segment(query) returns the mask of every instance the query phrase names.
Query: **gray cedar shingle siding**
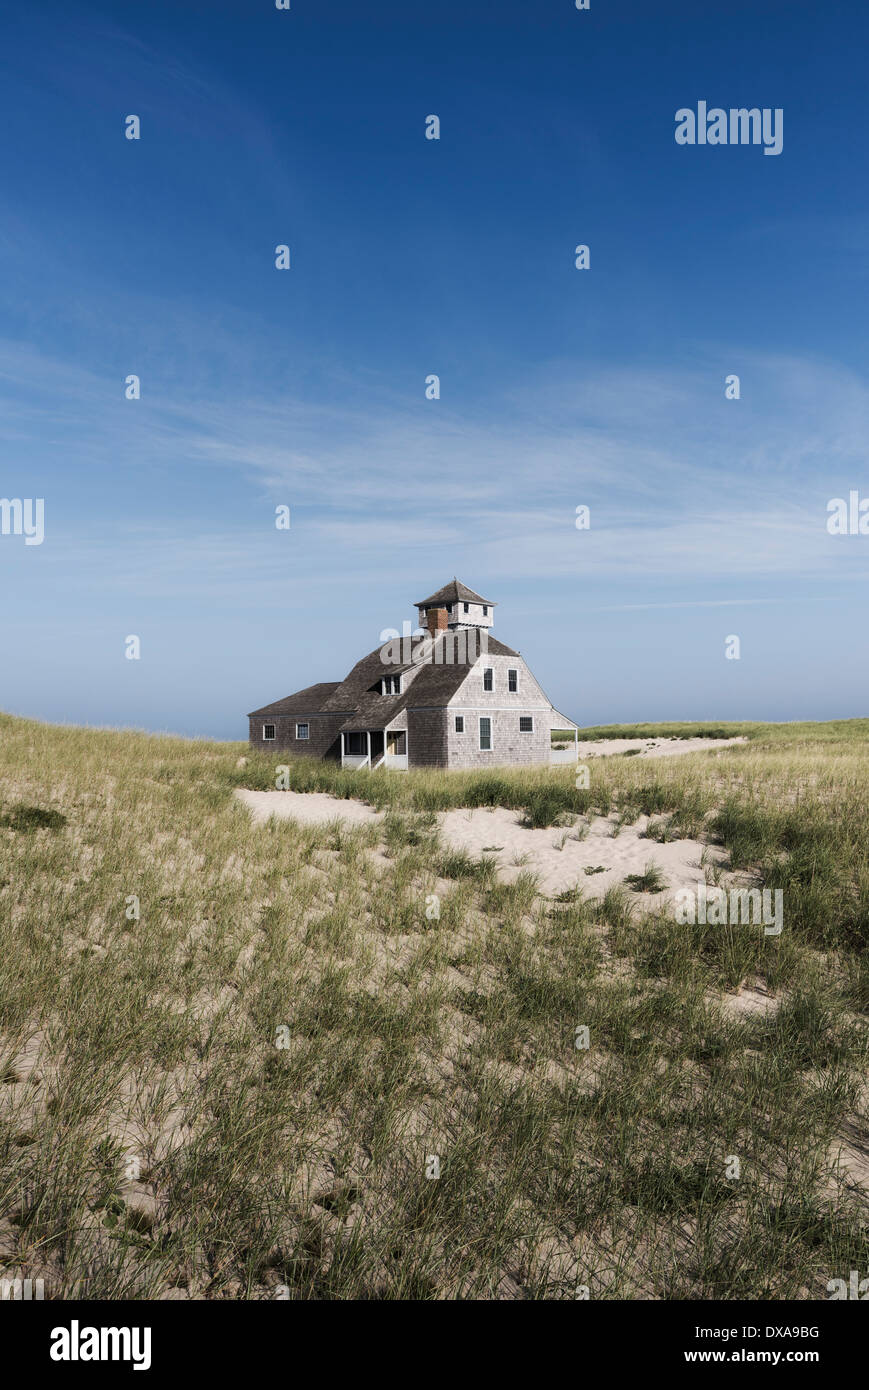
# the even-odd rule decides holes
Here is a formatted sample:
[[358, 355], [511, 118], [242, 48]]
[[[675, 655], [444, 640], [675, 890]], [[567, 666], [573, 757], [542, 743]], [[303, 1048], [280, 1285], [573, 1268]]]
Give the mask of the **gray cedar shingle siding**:
[[[337, 713], [324, 716], [320, 708], [338, 687], [337, 681], [315, 684], [249, 714], [249, 740], [252, 747], [303, 756], [340, 759], [340, 738], [338, 734], [343, 716]], [[309, 739], [303, 740], [296, 739], [296, 725], [300, 723], [308, 723]], [[264, 740], [263, 733], [264, 725], [275, 725], [275, 740]]]
[[[324, 715], [299, 712], [289, 715], [257, 715], [249, 717], [249, 739], [252, 747], [267, 751], [278, 750], [283, 754], [311, 757], [340, 759], [341, 747], [339, 732], [343, 717], [339, 714]], [[309, 739], [303, 740], [296, 739], [296, 727], [297, 723], [308, 723]], [[273, 724], [275, 728], [275, 739], [267, 741], [263, 739], [263, 725]]]
[[[550, 750], [550, 723], [547, 711], [517, 709], [508, 711], [488, 709], [481, 706], [477, 710], [447, 711], [449, 718], [448, 730], [449, 746], [447, 765], [451, 768], [489, 768], [506, 765], [523, 765], [548, 762]], [[479, 720], [482, 715], [491, 719], [491, 751], [480, 750]], [[521, 713], [528, 713], [534, 717], [534, 728], [532, 733], [519, 732], [519, 719]], [[464, 715], [464, 733], [455, 732], [455, 713]]]
[[444, 708], [419, 710], [411, 708], [408, 712], [408, 763], [410, 767], [433, 766], [448, 767], [448, 734], [447, 721], [448, 711]]
[[[465, 682], [453, 698], [452, 703], [494, 708], [504, 706], [531, 713], [538, 705], [545, 714], [551, 710], [551, 704], [518, 652], [505, 654], [495, 650], [495, 644], [490, 642], [488, 655], [481, 657], [476, 665], [468, 674]], [[518, 687], [515, 693], [509, 690], [508, 671], [512, 669], [518, 671]], [[487, 667], [493, 670], [493, 688], [489, 691], [484, 688], [484, 672]]]
[[[507, 764], [520, 765], [549, 761], [551, 704], [522, 658], [508, 649], [497, 650], [494, 643], [490, 641], [488, 653], [480, 658], [452, 699], [448, 708], [448, 767], [490, 767]], [[491, 718], [491, 751], [480, 750], [479, 721], [481, 715]], [[533, 718], [533, 731], [528, 733], [520, 731], [520, 720], [523, 716]], [[517, 691], [509, 691], [509, 670], [518, 672]], [[487, 667], [493, 671], [492, 690], [485, 689], [484, 672]], [[464, 716], [464, 731], [458, 734], [455, 729], [455, 715]]]

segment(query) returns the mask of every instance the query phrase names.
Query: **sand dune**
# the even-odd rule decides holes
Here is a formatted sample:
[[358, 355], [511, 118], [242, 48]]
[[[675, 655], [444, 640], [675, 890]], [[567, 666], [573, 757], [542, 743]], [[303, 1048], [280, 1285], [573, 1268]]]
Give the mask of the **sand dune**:
[[726, 863], [725, 851], [688, 838], [661, 844], [644, 836], [650, 819], [642, 815], [633, 825], [622, 827], [614, 838], [613, 831], [617, 826], [617, 816], [593, 818], [585, 838], [576, 840], [577, 827], [534, 829], [522, 826], [522, 812], [500, 808], [454, 809], [438, 817], [445, 842], [455, 849], [463, 848], [474, 857], [491, 857], [497, 861], [500, 878], [509, 882], [524, 870], [538, 874], [541, 892], [550, 898], [572, 888], [580, 888], [586, 897], [601, 898], [613, 884], [621, 883], [628, 874], [641, 874], [648, 863], [655, 862], [668, 886], [657, 895], [637, 895], [650, 902], [661, 903], [670, 900], [679, 888], [694, 886], [706, 878], [701, 861], [704, 851], [710, 864]]
[[[649, 903], [667, 903], [680, 887], [694, 886], [706, 878], [701, 860], [705, 849], [707, 863], [721, 866], [727, 858], [720, 848], [687, 838], [661, 844], [644, 836], [650, 819], [642, 815], [633, 825], [622, 827], [614, 837], [618, 817], [594, 817], [583, 839], [577, 839], [578, 831], [585, 823], [581, 817], [573, 827], [534, 829], [522, 825], [522, 811], [499, 808], [454, 809], [439, 814], [438, 821], [445, 843], [451, 848], [465, 850], [475, 858], [490, 857], [496, 861], [500, 879], [510, 883], [523, 871], [538, 874], [541, 893], [550, 898], [577, 887], [589, 898], [601, 898], [612, 884], [621, 883], [627, 875], [641, 873], [651, 861], [660, 869], [667, 887], [655, 895], [637, 895]], [[335, 798], [327, 794], [239, 790], [236, 794], [259, 823], [273, 815], [307, 824], [323, 824], [336, 819], [349, 824], [376, 823], [384, 814], [361, 802]]]

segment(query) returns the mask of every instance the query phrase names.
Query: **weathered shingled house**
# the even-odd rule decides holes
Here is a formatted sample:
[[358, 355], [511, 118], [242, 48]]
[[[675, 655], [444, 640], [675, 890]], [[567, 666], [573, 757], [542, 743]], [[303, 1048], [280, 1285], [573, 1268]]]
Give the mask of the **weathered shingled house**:
[[343, 681], [315, 684], [249, 714], [251, 747], [279, 750], [283, 754], [332, 758], [350, 766], [475, 768], [540, 763], [564, 759], [550, 752], [552, 728], [573, 729], [575, 744], [577, 725], [554, 709], [519, 653], [489, 635], [495, 605], [455, 579], [417, 604], [420, 626], [416, 634], [390, 640], [359, 660]]

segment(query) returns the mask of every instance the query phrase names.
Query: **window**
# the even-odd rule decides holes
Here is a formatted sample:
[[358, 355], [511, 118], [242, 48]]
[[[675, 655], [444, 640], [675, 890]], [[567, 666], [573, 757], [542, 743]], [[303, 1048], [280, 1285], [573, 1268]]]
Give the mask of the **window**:
[[460, 733], [464, 732], [464, 716], [455, 716], [455, 732]]
[[483, 605], [482, 611], [484, 616], [488, 616], [488, 607], [487, 605]]
[[365, 754], [367, 751], [367, 741], [365, 732], [350, 732], [345, 735], [345, 752], [348, 754]]
[[533, 732], [533, 717], [529, 716], [520, 716], [519, 723], [519, 728], [520, 732], [529, 733]]
[[309, 740], [309, 724], [306, 722], [296, 724], [296, 738], [299, 740]]
[[406, 738], [406, 731], [399, 730], [387, 732], [387, 752], [392, 755], [405, 755], [407, 751]]
[[396, 676], [387, 676], [383, 678], [381, 682], [381, 693], [385, 695], [401, 693], [401, 675]]
[[275, 724], [263, 724], [263, 740], [275, 740]]
[[469, 603], [465, 602], [463, 605], [463, 609], [464, 613], [468, 613], [469, 611]]
[[483, 673], [483, 687], [484, 691], [493, 691], [493, 681], [494, 673], [493, 668], [484, 668]]
[[508, 669], [508, 690], [512, 693], [516, 693], [518, 689], [518, 670], [514, 669]]
[[492, 747], [491, 730], [491, 718], [487, 717], [480, 717], [479, 722], [479, 745], [481, 751], [491, 751]]

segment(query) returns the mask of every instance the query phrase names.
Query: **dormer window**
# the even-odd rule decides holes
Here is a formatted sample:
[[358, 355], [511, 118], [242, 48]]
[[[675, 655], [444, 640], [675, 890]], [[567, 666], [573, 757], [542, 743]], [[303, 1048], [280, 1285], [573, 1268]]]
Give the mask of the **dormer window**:
[[381, 691], [382, 695], [401, 694], [401, 675], [383, 677], [381, 681]]

